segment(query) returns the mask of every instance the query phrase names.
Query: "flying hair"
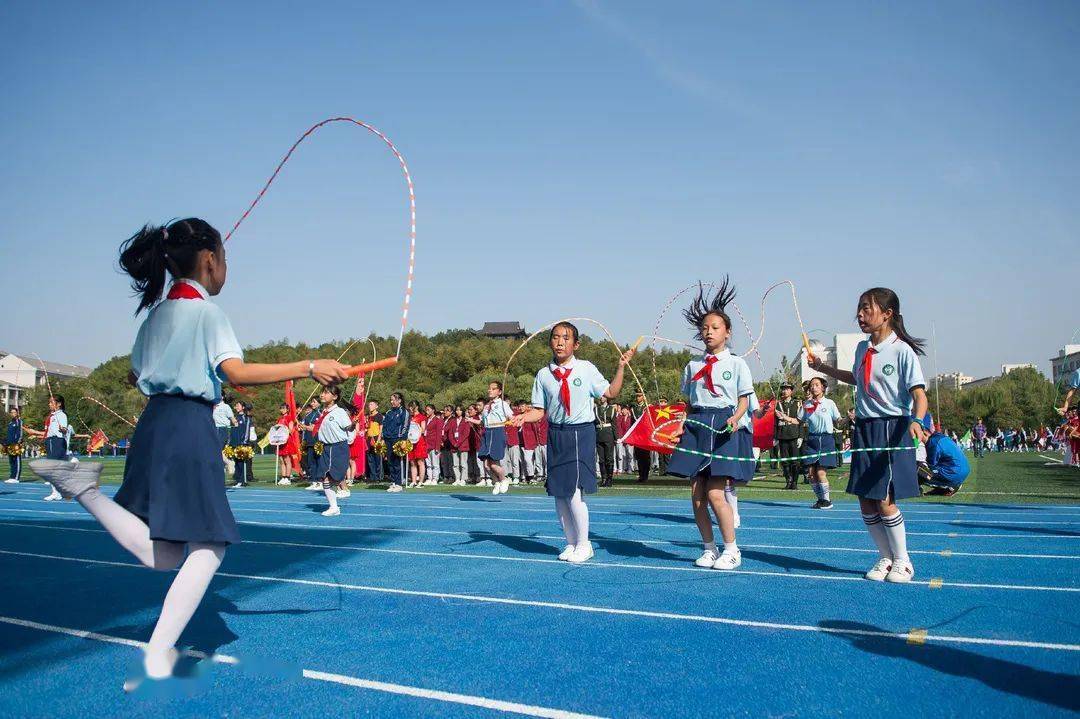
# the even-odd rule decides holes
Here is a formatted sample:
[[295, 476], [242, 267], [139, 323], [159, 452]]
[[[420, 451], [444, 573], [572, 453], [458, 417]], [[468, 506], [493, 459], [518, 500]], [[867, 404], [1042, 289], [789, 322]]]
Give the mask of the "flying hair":
[[699, 282], [699, 293], [688, 308], [683, 311], [683, 317], [696, 331], [696, 339], [703, 340], [701, 329], [706, 318], [710, 315], [718, 315], [724, 322], [730, 332], [732, 325], [730, 317], [727, 313], [727, 306], [733, 302], [736, 292], [734, 285], [730, 281], [729, 275], [725, 275], [716, 290], [715, 294], [710, 297], [703, 284]]

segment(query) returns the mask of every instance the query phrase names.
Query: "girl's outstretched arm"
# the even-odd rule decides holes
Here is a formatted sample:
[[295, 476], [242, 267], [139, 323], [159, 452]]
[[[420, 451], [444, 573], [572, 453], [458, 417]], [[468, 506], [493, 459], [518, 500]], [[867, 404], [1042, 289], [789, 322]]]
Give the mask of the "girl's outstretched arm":
[[230, 358], [222, 362], [219, 367], [221, 373], [234, 385], [261, 385], [311, 377], [323, 385], [331, 385], [344, 380], [347, 366], [333, 360], [324, 359], [314, 360], [303, 360], [295, 362], [279, 364], [267, 364], [247, 363], [237, 358]]

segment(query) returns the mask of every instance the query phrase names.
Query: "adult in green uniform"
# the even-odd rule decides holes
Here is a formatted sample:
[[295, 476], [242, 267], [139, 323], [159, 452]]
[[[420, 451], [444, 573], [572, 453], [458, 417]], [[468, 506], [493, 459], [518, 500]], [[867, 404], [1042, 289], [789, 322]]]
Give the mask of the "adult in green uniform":
[[601, 478], [600, 487], [611, 487], [613, 483], [616, 439], [614, 425], [616, 410], [609, 402], [608, 398], [602, 396], [595, 411], [596, 443], [597, 455]]
[[801, 403], [794, 397], [794, 386], [786, 381], [780, 387], [781, 395], [776, 405], [775, 420], [775, 436], [780, 467], [786, 481], [785, 489], [792, 490], [797, 489], [800, 465], [798, 441], [801, 435], [802, 428], [797, 419]]

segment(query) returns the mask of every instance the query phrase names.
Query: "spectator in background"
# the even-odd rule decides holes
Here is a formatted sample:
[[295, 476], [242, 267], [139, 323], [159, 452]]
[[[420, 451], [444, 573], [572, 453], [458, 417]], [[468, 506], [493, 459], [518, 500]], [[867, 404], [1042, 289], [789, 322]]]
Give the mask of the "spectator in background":
[[382, 483], [384, 475], [384, 467], [382, 455], [375, 451], [375, 445], [381, 438], [384, 416], [379, 410], [379, 402], [370, 400], [367, 404], [368, 421], [366, 430], [367, 444], [367, 464], [366, 468], [368, 481], [374, 483]]
[[975, 457], [980, 458], [984, 455], [987, 430], [982, 418], [980, 416], [972, 429], [972, 434]]
[[432, 404], [427, 404], [424, 408], [426, 423], [424, 433], [424, 440], [427, 450], [427, 455], [425, 460], [426, 468], [426, 479], [424, 483], [428, 485], [436, 485], [442, 474], [441, 452], [445, 422], [441, 414], [436, 413], [436, 407]]
[[624, 405], [617, 405], [618, 411], [615, 418], [616, 450], [616, 472], [630, 474], [634, 472], [633, 457], [633, 448], [621, 441], [632, 425], [634, 420], [629, 407]]

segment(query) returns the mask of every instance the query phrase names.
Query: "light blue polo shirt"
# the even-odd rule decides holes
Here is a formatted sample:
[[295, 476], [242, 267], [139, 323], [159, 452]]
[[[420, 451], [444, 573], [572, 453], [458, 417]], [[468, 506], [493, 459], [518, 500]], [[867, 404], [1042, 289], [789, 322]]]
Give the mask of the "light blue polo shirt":
[[804, 422], [807, 426], [809, 434], [830, 434], [834, 432], [835, 422], [841, 420], [841, 415], [834, 401], [823, 396], [818, 402], [815, 410], [813, 400], [805, 401], [799, 410], [798, 419]]
[[559, 367], [553, 363], [537, 373], [532, 390], [531, 403], [533, 407], [545, 410], [549, 424], [557, 425], [591, 423], [595, 421], [594, 401], [606, 392], [610, 384], [591, 362], [572, 357], [568, 364], [561, 368], [572, 370], [568, 380], [570, 392], [570, 411], [568, 415], [560, 401], [561, 382], [554, 377], [553, 370]]
[[481, 419], [484, 427], [502, 427], [513, 415], [513, 410], [510, 404], [504, 399], [500, 398], [486, 403], [481, 415]]
[[220, 402], [222, 381], [217, 370], [221, 363], [230, 358], [243, 359], [242, 350], [225, 313], [209, 300], [209, 295], [199, 283], [185, 279], [180, 280], [196, 289], [203, 299], [166, 299], [153, 306], [140, 328], [131, 355], [131, 368], [138, 379], [137, 387], [144, 395], [173, 394], [202, 399], [212, 403]]
[[353, 422], [347, 411], [342, 407], [334, 405], [320, 424], [318, 440], [325, 444], [332, 444], [347, 441], [349, 437], [349, 427]]
[[45, 438], [57, 437], [66, 439], [68, 429], [69, 421], [65, 411], [58, 410], [50, 415]]
[[751, 373], [748, 365], [743, 358], [731, 354], [730, 350], [725, 349], [715, 355], [717, 359], [711, 370], [714, 392], [707, 390], [704, 378], [693, 380], [694, 376], [706, 366], [706, 355], [691, 360], [684, 369], [681, 384], [681, 393], [688, 397], [691, 407], [714, 408], [736, 408], [740, 397], [753, 395], [754, 391]]
[[857, 418], [907, 417], [911, 415], [912, 405], [911, 390], [917, 387], [925, 387], [925, 381], [918, 358], [912, 347], [892, 333], [874, 348], [878, 351], [873, 357], [871, 368], [870, 387], [864, 386], [864, 359], [870, 344], [869, 340], [863, 340], [857, 345], [852, 370], [857, 386], [855, 405]]
[[223, 402], [219, 402], [214, 406], [212, 414], [215, 426], [218, 428], [228, 428], [232, 426], [232, 422], [235, 417], [235, 413], [229, 405]]

